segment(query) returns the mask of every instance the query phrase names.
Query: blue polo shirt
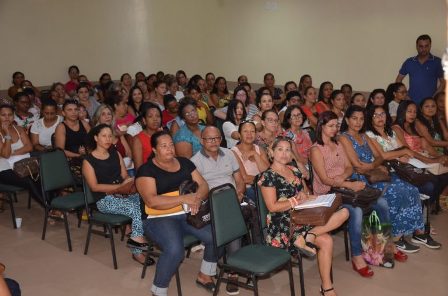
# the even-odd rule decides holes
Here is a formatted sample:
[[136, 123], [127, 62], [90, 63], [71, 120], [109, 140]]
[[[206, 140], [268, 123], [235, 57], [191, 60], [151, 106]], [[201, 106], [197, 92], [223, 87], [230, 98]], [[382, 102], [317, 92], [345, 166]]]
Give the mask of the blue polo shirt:
[[403, 64], [399, 72], [400, 74], [405, 76], [409, 74], [409, 95], [412, 100], [418, 104], [425, 98], [433, 96], [437, 88], [438, 79], [443, 77], [443, 69], [441, 63], [441, 59], [431, 54], [425, 63], [421, 64], [418, 60], [417, 56], [411, 57], [406, 60]]

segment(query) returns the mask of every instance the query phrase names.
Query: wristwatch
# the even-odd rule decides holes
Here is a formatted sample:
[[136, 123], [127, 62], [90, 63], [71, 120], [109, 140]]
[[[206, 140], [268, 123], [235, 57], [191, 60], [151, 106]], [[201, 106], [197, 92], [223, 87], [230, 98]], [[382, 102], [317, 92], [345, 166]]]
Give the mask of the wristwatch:
[[2, 137], [6, 140], [4, 141], [11, 140], [12, 140], [12, 137], [10, 135], [6, 135]]

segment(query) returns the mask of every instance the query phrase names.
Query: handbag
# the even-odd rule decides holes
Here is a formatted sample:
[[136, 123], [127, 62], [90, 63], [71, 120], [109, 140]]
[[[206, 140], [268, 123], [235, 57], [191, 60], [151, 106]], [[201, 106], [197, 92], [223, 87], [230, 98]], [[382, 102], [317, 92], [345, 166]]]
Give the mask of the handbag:
[[336, 194], [336, 197], [330, 207], [319, 207], [303, 209], [297, 210], [291, 209], [290, 215], [291, 219], [291, 229], [294, 229], [293, 225], [306, 225], [321, 226], [326, 224], [333, 213], [337, 211], [341, 205], [342, 199], [340, 194]]
[[[198, 211], [195, 215], [188, 213], [186, 219], [189, 224], [198, 229], [203, 228], [205, 225], [210, 224], [210, 207], [208, 198], [202, 201]], [[198, 186], [197, 182], [189, 180], [185, 180], [180, 184], [179, 189], [179, 194], [181, 195], [193, 193], [197, 192]]]
[[39, 163], [39, 159], [36, 157], [30, 157], [18, 161], [14, 163], [13, 170], [19, 177], [24, 178], [29, 176], [30, 177], [36, 182], [39, 177], [39, 170], [40, 168]]
[[342, 203], [351, 205], [354, 207], [360, 207], [364, 213], [368, 212], [372, 203], [376, 202], [377, 199], [382, 195], [382, 191], [378, 189], [366, 186], [365, 188], [359, 191], [354, 191], [350, 189], [337, 187], [332, 188], [332, 192], [340, 193], [342, 198]]
[[135, 184], [135, 180], [131, 180], [133, 181], [123, 182], [120, 187], [116, 189], [109, 193], [117, 197], [127, 197], [130, 195], [137, 193], [137, 190]]
[[433, 175], [429, 173], [426, 169], [416, 168], [410, 164], [401, 162], [397, 160], [390, 160], [385, 162], [385, 166], [391, 171], [393, 171], [403, 180], [416, 186], [420, 186], [432, 180], [433, 180]]
[[369, 184], [373, 184], [379, 182], [390, 182], [391, 180], [391, 178], [390, 173], [386, 173], [382, 170], [377, 167], [368, 171], [363, 174], [366, 178]]

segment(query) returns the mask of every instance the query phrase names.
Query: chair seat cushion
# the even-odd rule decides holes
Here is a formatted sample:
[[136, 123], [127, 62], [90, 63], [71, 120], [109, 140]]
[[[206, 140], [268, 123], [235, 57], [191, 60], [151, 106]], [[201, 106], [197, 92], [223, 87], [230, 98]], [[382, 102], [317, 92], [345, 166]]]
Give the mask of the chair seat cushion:
[[227, 264], [236, 268], [252, 272], [259, 275], [271, 272], [272, 271], [291, 260], [290, 254], [286, 251], [282, 249], [269, 246], [261, 245], [250, 245], [242, 248], [232, 255], [228, 256], [227, 260]]
[[69, 211], [82, 208], [85, 207], [84, 195], [83, 192], [76, 192], [63, 196], [59, 196], [55, 198], [51, 201], [51, 208], [56, 209], [64, 211]]
[[124, 215], [114, 214], [107, 214], [99, 212], [94, 212], [91, 218], [93, 222], [109, 224], [114, 225], [122, 225], [130, 223], [132, 223], [132, 219], [129, 217]]
[[15, 192], [27, 190], [24, 188], [15, 186], [7, 184], [0, 184], [0, 192]]

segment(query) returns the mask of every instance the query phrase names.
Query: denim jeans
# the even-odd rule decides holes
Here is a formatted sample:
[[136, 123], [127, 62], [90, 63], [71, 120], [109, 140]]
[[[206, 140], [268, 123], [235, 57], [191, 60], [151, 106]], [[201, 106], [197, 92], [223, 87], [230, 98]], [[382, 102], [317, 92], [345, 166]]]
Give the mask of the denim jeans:
[[215, 253], [211, 229], [211, 225], [207, 225], [201, 229], [197, 229], [187, 223], [185, 214], [171, 216], [147, 219], [143, 222], [143, 226], [145, 235], [158, 245], [162, 249], [162, 253], [157, 262], [155, 276], [151, 291], [156, 295], [166, 295], [170, 280], [175, 273], [179, 265], [184, 258], [185, 254], [183, 239], [184, 235], [190, 234], [202, 241], [205, 247], [203, 261], [201, 265], [201, 272], [212, 277], [216, 274], [216, 267], [217, 257]]
[[[361, 255], [362, 251], [361, 240], [362, 224], [363, 220], [363, 210], [359, 207], [354, 207], [348, 204], [343, 204], [343, 207], [348, 209], [350, 214], [348, 224], [348, 229], [350, 241], [351, 249], [352, 256], [357, 256]], [[382, 196], [372, 205], [372, 209], [376, 211], [381, 222], [382, 223], [389, 223], [390, 219], [389, 214], [389, 208], [386, 200]]]

